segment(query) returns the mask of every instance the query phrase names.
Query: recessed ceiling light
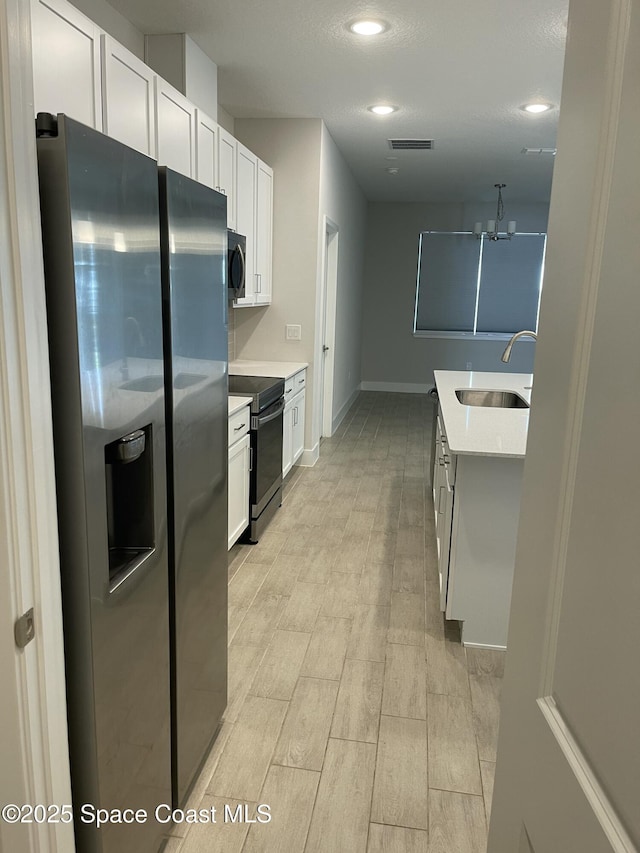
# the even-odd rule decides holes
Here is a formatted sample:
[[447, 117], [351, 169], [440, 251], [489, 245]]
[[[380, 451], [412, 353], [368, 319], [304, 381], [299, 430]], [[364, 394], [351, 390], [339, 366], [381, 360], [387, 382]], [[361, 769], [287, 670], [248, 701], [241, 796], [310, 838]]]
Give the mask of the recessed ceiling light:
[[398, 107], [390, 105], [383, 104], [369, 106], [367, 109], [377, 115], [382, 115], [382, 116], [390, 114], [398, 110]]
[[522, 106], [523, 110], [533, 114], [543, 113], [552, 109], [553, 104], [543, 103], [530, 103]]
[[359, 20], [354, 22], [350, 26], [350, 30], [356, 34], [361, 35], [376, 35], [381, 33], [388, 27], [383, 21], [367, 20]]

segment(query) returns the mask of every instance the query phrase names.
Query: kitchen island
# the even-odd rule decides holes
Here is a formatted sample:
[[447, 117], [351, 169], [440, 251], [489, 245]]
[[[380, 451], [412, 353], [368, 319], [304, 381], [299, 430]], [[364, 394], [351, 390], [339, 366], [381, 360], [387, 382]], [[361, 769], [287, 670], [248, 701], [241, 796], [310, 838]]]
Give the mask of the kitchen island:
[[[506, 646], [524, 461], [528, 428], [532, 375], [526, 374], [439, 370], [434, 372], [439, 399], [434, 460], [433, 488], [441, 598], [441, 607], [447, 618], [462, 622], [462, 640], [465, 645], [502, 649]], [[495, 391], [513, 393], [520, 408], [467, 405], [460, 401], [466, 391]]]

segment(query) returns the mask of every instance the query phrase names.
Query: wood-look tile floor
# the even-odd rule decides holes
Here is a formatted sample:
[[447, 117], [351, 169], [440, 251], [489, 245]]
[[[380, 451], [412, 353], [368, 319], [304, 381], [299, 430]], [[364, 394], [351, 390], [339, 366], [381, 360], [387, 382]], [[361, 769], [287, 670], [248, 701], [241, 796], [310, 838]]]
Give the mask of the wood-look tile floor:
[[440, 608], [430, 477], [432, 403], [424, 396], [362, 392], [333, 438], [322, 442], [319, 462], [312, 468], [295, 468], [285, 484], [283, 505], [257, 546], [237, 545], [229, 552], [229, 701], [222, 728], [188, 804], [203, 808], [245, 805], [253, 816], [259, 803], [270, 805], [272, 822], [175, 825], [166, 853], [387, 853], [484, 853], [493, 780], [503, 662], [502, 653], [462, 648], [455, 623], [445, 623]]

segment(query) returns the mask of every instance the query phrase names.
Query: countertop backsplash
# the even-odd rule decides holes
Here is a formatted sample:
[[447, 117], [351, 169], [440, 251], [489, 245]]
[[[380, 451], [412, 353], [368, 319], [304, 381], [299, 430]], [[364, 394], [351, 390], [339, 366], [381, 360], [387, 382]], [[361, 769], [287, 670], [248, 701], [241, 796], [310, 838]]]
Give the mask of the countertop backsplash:
[[228, 360], [232, 361], [236, 358], [235, 345], [235, 312], [230, 302], [228, 313]]

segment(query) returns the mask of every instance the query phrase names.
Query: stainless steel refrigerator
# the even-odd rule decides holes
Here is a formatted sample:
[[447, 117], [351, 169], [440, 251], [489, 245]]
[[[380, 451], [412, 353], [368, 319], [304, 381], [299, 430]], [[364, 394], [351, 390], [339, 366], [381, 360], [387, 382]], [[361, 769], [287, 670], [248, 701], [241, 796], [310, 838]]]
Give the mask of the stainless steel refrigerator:
[[[184, 200], [193, 182], [159, 171], [155, 161], [64, 116], [39, 119], [38, 157], [49, 335], [63, 604], [69, 736], [77, 850], [81, 853], [149, 853], [160, 849], [171, 825], [155, 821], [155, 807], [181, 801], [214, 734], [226, 700], [226, 426], [227, 362], [224, 197], [197, 184], [192, 203]], [[82, 804], [109, 809], [145, 809], [150, 817], [142, 823], [96, 825], [88, 811], [81, 819]]]

